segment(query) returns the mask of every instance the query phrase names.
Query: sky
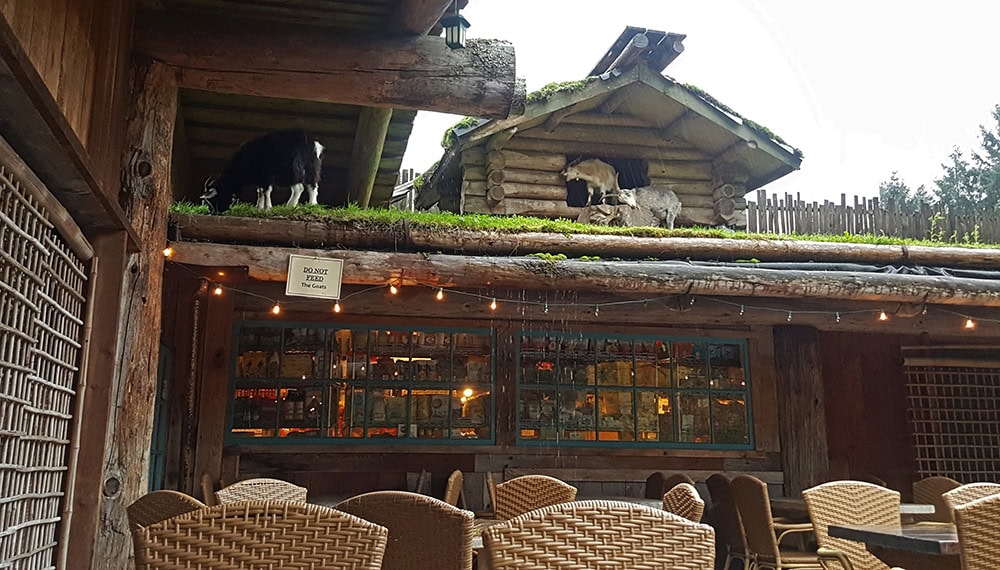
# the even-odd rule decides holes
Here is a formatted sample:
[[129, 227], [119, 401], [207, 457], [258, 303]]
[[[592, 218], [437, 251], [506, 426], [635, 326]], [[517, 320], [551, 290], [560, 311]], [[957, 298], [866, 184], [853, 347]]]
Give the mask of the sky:
[[[952, 0], [948, 2], [920, 2], [897, 0], [841, 0], [835, 3], [804, 0], [472, 0], [462, 14], [470, 21], [469, 37], [504, 39], [514, 43], [518, 76], [526, 78], [529, 92], [553, 81], [577, 80], [585, 76], [627, 25], [686, 34], [685, 51], [664, 72], [680, 82], [696, 84], [744, 116], [766, 126], [804, 153], [802, 169], [766, 186], [768, 192], [800, 194], [804, 200], [840, 200], [840, 195], [878, 196], [878, 184], [895, 171], [913, 187], [933, 184], [953, 147], [978, 148], [979, 126], [991, 124], [991, 111], [1000, 101], [1000, 74], [996, 70], [996, 24], [1000, 19], [1000, 2], [985, 0]], [[459, 116], [420, 111], [402, 165], [421, 172], [441, 157], [440, 136]]]

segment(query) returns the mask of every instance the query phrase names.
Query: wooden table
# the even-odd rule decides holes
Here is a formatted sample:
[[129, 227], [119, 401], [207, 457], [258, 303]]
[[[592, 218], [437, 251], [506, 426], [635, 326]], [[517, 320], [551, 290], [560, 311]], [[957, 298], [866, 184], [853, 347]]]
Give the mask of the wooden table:
[[960, 550], [957, 534], [953, 525], [908, 525], [900, 527], [888, 526], [868, 526], [830, 525], [828, 531], [830, 536], [864, 543], [868, 551], [890, 566], [897, 566], [912, 570], [960, 570], [959, 554]]
[[[808, 521], [809, 517], [807, 508], [804, 499], [800, 498], [792, 498], [782, 497], [780, 498], [771, 498], [770, 503], [773, 516], [786, 518], [795, 521], [795, 520]], [[933, 504], [901, 503], [900, 510], [900, 515], [929, 514], [934, 514], [935, 508]]]

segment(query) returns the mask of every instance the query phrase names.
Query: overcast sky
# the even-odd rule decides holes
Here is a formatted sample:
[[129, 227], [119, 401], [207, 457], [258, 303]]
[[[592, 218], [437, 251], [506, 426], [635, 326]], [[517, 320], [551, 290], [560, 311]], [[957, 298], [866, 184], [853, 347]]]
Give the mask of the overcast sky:
[[[766, 126], [805, 153], [801, 169], [767, 186], [769, 191], [798, 193], [811, 200], [838, 199], [841, 193], [877, 196], [877, 185], [896, 169], [911, 185], [932, 184], [953, 146], [969, 149], [978, 146], [978, 126], [991, 123], [990, 112], [1000, 101], [1000, 74], [997, 70], [997, 24], [1000, 20], [1000, 2], [985, 0], [954, 0], [934, 3], [897, 0], [842, 0], [834, 3], [803, 0], [507, 0], [471, 0], [463, 15], [471, 22], [470, 36], [510, 40], [516, 48], [518, 75], [526, 78], [529, 92], [549, 82], [582, 79], [627, 25], [687, 34], [684, 53], [665, 70], [679, 82], [696, 84], [743, 115]], [[440, 136], [459, 116], [419, 112], [402, 166], [422, 171], [441, 157]]]

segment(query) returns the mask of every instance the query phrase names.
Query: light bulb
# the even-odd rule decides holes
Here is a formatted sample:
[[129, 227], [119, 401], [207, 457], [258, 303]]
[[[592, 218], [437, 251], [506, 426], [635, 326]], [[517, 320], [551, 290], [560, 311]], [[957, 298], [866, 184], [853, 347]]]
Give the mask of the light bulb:
[[493, 298], [490, 305], [490, 309], [495, 311], [497, 308], [497, 303], [495, 298]]
[[275, 315], [280, 314], [281, 310], [280, 306], [277, 302], [270, 311]]
[[172, 248], [168, 246], [163, 251], [163, 255], [166, 257], [171, 257], [173, 253], [173, 249]]
[[466, 388], [463, 392], [463, 394], [466, 398], [471, 397], [474, 393], [474, 391], [470, 388]]
[[340, 313], [342, 309], [340, 304], [339, 301], [335, 301], [334, 308], [333, 306], [333, 311], [336, 313]]
[[436, 299], [439, 301], [443, 300], [444, 298], [443, 288], [439, 288], [438, 292], [436, 294]]
[[743, 316], [745, 311], [745, 309], [744, 305], [740, 305], [739, 314], [741, 316]]
[[397, 295], [399, 290], [395, 284], [390, 284], [389, 288], [389, 292], [393, 295]]
[[964, 329], [975, 329], [976, 323], [970, 318], [969, 317], [965, 323]]
[[213, 290], [213, 294], [217, 296], [221, 296], [223, 293], [223, 289], [222, 287], [217, 285]]
[[839, 312], [836, 312], [835, 315], [835, 319], [837, 323], [841, 322], [841, 317]]
[[878, 318], [879, 321], [887, 321], [888, 317], [884, 310], [881, 310], [879, 315]]

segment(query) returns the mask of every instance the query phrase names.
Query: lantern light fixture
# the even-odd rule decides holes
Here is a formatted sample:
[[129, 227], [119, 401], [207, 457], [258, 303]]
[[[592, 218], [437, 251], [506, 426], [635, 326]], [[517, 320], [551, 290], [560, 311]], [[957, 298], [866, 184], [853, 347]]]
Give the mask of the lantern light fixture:
[[442, 17], [440, 22], [445, 32], [445, 42], [448, 47], [452, 49], [457, 49], [464, 48], [466, 44], [467, 29], [470, 27], [470, 23], [459, 13], [457, 0], [453, 4], [454, 8], [454, 12]]

